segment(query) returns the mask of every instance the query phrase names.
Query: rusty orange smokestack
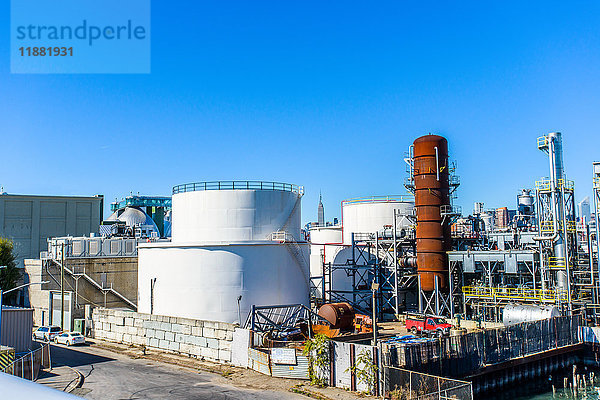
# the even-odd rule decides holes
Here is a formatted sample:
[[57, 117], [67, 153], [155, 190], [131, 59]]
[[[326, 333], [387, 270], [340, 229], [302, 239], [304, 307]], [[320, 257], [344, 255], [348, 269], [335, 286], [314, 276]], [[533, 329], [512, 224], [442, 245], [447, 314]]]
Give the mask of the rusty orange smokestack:
[[447, 222], [442, 224], [441, 206], [450, 204], [448, 160], [448, 144], [446, 138], [435, 135], [428, 135], [417, 138], [414, 142], [414, 164], [413, 173], [415, 193], [415, 206], [417, 218], [416, 242], [417, 260], [417, 270], [421, 280], [421, 288], [425, 291], [433, 291], [435, 287], [435, 276], [438, 276], [438, 285], [439, 289], [447, 288], [448, 268], [446, 251], [450, 249], [451, 243], [450, 226]]

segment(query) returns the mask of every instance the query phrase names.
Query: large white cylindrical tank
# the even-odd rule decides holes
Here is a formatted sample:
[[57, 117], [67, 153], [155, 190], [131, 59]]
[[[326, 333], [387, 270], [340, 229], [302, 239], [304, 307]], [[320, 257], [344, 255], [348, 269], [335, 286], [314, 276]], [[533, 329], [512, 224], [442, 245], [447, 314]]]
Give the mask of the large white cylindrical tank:
[[273, 232], [284, 231], [292, 235], [296, 240], [300, 240], [300, 224], [302, 188], [295, 185], [269, 182], [230, 181], [226, 182], [206, 182], [176, 186], [173, 190], [172, 205], [172, 242], [213, 242], [255, 240], [269, 240]]
[[322, 276], [322, 266], [323, 262], [328, 263], [333, 263], [335, 256], [341, 247], [342, 241], [342, 226], [326, 226], [324, 227], [314, 227], [310, 229], [310, 273], [311, 277]]
[[338, 225], [334, 226], [324, 226], [314, 227], [310, 229], [310, 275], [313, 288], [313, 295], [320, 298], [323, 294], [322, 292], [323, 286], [323, 263], [333, 263], [336, 255], [342, 248], [342, 227]]
[[380, 231], [386, 226], [393, 226], [394, 222], [394, 210], [398, 210], [400, 216], [397, 220], [397, 229], [399, 230], [408, 228], [413, 222], [406, 216], [413, 215], [414, 211], [414, 199], [409, 196], [382, 196], [376, 197], [343, 200], [342, 205], [343, 241], [346, 244], [352, 244], [351, 233], [371, 233]]
[[253, 305], [260, 306], [291, 304], [309, 305], [309, 280], [308, 243], [300, 241], [300, 202], [303, 189], [295, 185], [266, 182], [229, 181], [225, 182], [210, 182], [176, 186], [173, 190], [172, 217], [172, 242], [143, 243], [138, 249], [138, 311], [145, 313], [226, 322], [243, 322]]
[[[348, 275], [344, 269], [333, 269], [331, 279], [332, 290], [337, 292], [341, 296], [348, 302], [354, 302], [353, 295], [353, 277]], [[335, 256], [334, 261], [335, 265], [343, 265], [351, 263], [354, 255], [355, 259], [359, 255], [353, 254], [352, 246], [348, 247], [346, 246], [338, 251]], [[364, 277], [366, 281], [371, 281], [372, 278], [370, 272], [366, 272], [367, 276]]]
[[238, 297], [242, 296], [240, 302], [240, 313], [243, 322], [253, 305], [309, 304], [309, 284], [308, 263], [304, 261], [308, 254], [308, 244], [282, 244], [275, 242], [260, 241], [209, 245], [181, 245], [173, 243], [157, 242], [140, 244], [138, 251], [139, 260], [138, 283], [138, 312], [231, 323], [239, 322], [238, 311]]
[[558, 308], [554, 306], [538, 305], [508, 304], [503, 311], [503, 321], [504, 325], [512, 325], [520, 323], [552, 318], [553, 317], [560, 316], [560, 312]]

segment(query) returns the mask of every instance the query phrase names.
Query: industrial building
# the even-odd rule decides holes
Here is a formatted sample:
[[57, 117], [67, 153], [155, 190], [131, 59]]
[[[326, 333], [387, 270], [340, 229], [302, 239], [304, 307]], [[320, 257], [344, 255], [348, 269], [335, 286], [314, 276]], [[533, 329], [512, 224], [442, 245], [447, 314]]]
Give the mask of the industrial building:
[[[33, 281], [50, 280], [36, 295], [30, 293], [36, 324], [60, 321], [70, 328], [74, 318], [90, 319], [90, 307], [126, 308], [137, 313], [114, 310], [96, 310], [94, 333], [100, 338], [204, 357], [221, 362], [233, 361], [234, 335], [249, 329], [241, 351], [247, 350], [246, 367], [273, 354], [273, 341], [300, 342], [320, 331], [337, 340], [332, 345], [339, 365], [348, 373], [345, 355], [356, 362], [352, 346], [385, 343], [386, 347], [371, 347], [383, 353], [379, 361], [434, 374], [463, 378], [482, 371], [491, 364], [510, 363], [517, 357], [532, 357], [539, 367], [531, 376], [563, 368], [579, 340], [577, 334], [584, 321], [595, 320], [600, 301], [600, 274], [598, 268], [598, 212], [576, 220], [575, 186], [566, 176], [562, 153], [562, 134], [554, 132], [532, 141], [532, 152], [549, 165], [549, 175], [531, 183], [536, 188], [515, 188], [515, 203], [487, 209], [482, 201], [475, 203], [472, 213], [465, 214], [454, 203], [459, 182], [445, 137], [427, 134], [414, 140], [405, 157], [407, 177], [403, 184], [407, 194], [355, 198], [341, 201], [341, 223], [327, 223], [321, 195], [317, 209], [317, 222], [300, 229], [303, 187], [285, 183], [258, 181], [216, 181], [176, 185], [170, 198], [154, 199], [135, 196], [115, 204], [113, 215], [100, 226], [101, 236], [54, 238], [49, 240], [40, 260], [28, 260], [25, 268]], [[440, 322], [434, 339], [406, 335], [408, 314], [424, 326], [431, 317]], [[600, 205], [600, 163], [593, 164], [595, 210]], [[288, 377], [293, 369], [276, 367], [268, 373]], [[546, 333], [520, 346], [524, 336], [542, 330]], [[491, 382], [504, 386], [510, 373], [504, 371]], [[470, 377], [480, 391], [487, 390], [482, 377]], [[525, 363], [510, 371], [513, 377], [531, 368]], [[377, 336], [383, 321], [393, 332]], [[225, 326], [218, 334], [214, 328], [193, 330], [197, 326]], [[493, 343], [481, 351], [480, 343]]]
[[[34, 323], [38, 326], [50, 324], [61, 325], [66, 329], [72, 329], [75, 319], [90, 319], [90, 307], [125, 308], [135, 310], [137, 295], [137, 242], [135, 238], [118, 237], [114, 238], [92, 237], [64, 237], [50, 239], [47, 244], [47, 251], [42, 252], [40, 259], [25, 259], [25, 281], [30, 282], [48, 282], [42, 285], [28, 286], [26, 300], [27, 305], [34, 309]], [[63, 314], [64, 322], [60, 322]], [[89, 311], [86, 315], [86, 305]]]
[[[562, 134], [552, 133], [537, 139], [537, 148], [546, 154], [550, 175], [535, 182], [535, 190], [525, 188], [516, 193], [514, 206], [485, 209], [483, 202], [476, 203], [472, 215], [463, 215], [460, 208], [453, 205], [454, 191], [460, 185], [448, 156], [447, 140], [437, 135], [426, 135], [415, 140], [406, 157], [408, 177], [404, 185], [414, 197], [388, 197], [342, 201], [342, 227], [311, 227], [311, 264], [312, 300], [314, 305], [342, 301], [350, 303], [358, 311], [370, 314], [374, 312], [380, 319], [395, 320], [403, 310], [412, 309], [423, 313], [502, 322], [506, 305], [514, 316], [515, 305], [545, 309], [549, 306], [562, 315], [583, 314], [594, 319], [600, 294], [597, 261], [598, 246], [596, 221], [576, 224], [573, 182], [566, 179], [562, 153]], [[600, 197], [600, 163], [594, 165], [594, 193], [596, 208]], [[586, 222], [589, 211], [585, 198], [580, 204], [580, 214]], [[374, 311], [371, 299], [373, 282], [379, 283]]]
[[[426, 135], [416, 139], [405, 156], [407, 169], [406, 194], [352, 199], [341, 201], [342, 224], [326, 224], [322, 196], [317, 209], [318, 222], [307, 225], [306, 234], [300, 228], [302, 188], [292, 184], [254, 181], [222, 181], [175, 185], [171, 197], [130, 196], [112, 204], [113, 215], [99, 227], [103, 237], [60, 237], [50, 241], [40, 260], [29, 262], [28, 271], [36, 279], [53, 281], [42, 289], [51, 292], [57, 290], [56, 276], [66, 272], [72, 315], [80, 315], [81, 305], [135, 308], [144, 313], [242, 323], [254, 306], [298, 304], [317, 306], [334, 302], [349, 302], [356, 310], [383, 320], [396, 320], [406, 309], [431, 314], [502, 321], [506, 305], [553, 306], [563, 315], [578, 313], [593, 314], [599, 301], [596, 221], [588, 221], [587, 199], [581, 203], [579, 214], [586, 214], [577, 225], [573, 183], [565, 178], [561, 133], [551, 133], [538, 139], [537, 148], [546, 154], [551, 176], [535, 181], [535, 189], [521, 188], [515, 195], [515, 204], [489, 210], [479, 201], [469, 216], [453, 204], [459, 181], [449, 156], [447, 139], [436, 135]], [[42, 311], [36, 314], [36, 322], [52, 320], [53, 295], [30, 296]], [[600, 164], [595, 164], [594, 203], [598, 203]], [[171, 240], [159, 239], [171, 231]], [[374, 293], [372, 283], [379, 285]]]
[[[347, 366], [358, 363], [356, 349], [370, 349], [376, 367], [384, 370], [399, 367], [428, 374], [470, 380], [478, 393], [508, 384], [525, 376], [538, 377], [573, 364], [585, 322], [596, 322], [600, 298], [600, 272], [598, 268], [598, 211], [592, 214], [585, 199], [576, 210], [574, 182], [567, 180], [562, 154], [562, 134], [554, 132], [532, 141], [532, 152], [549, 165], [549, 175], [531, 183], [534, 188], [515, 188], [514, 204], [496, 204], [493, 209], [478, 201], [468, 214], [454, 204], [459, 183], [446, 138], [429, 134], [415, 139], [405, 155], [407, 178], [403, 182], [406, 194], [351, 198], [341, 202], [341, 222], [326, 223], [323, 199], [319, 196], [316, 221], [301, 229], [303, 187], [285, 183], [258, 181], [219, 181], [184, 184], [173, 187], [172, 197], [154, 198], [134, 195], [112, 205], [113, 215], [100, 225], [99, 235], [50, 238], [39, 259], [24, 262], [29, 281], [48, 281], [40, 290], [28, 289], [36, 324], [59, 323], [71, 330], [80, 318], [93, 327], [94, 337], [221, 362], [233, 362], [278, 377], [308, 377], [308, 360], [296, 350], [317, 332], [334, 339], [331, 345], [330, 384], [355, 390], [360, 387]], [[593, 183], [595, 211], [600, 206], [600, 163], [595, 163]], [[283, 348], [295, 361], [282, 365], [277, 353]], [[380, 376], [375, 386], [389, 384]], [[435, 327], [429, 332], [424, 328], [427, 323]]]
[[170, 220], [171, 198], [162, 196], [146, 196], [132, 195], [111, 204], [112, 215], [85, 236], [58, 236], [47, 239], [35, 258], [26, 259], [24, 263], [25, 271], [24, 278], [26, 282], [48, 282], [40, 286], [31, 286], [26, 289], [25, 303], [34, 309], [34, 321], [36, 325], [52, 324], [60, 325], [64, 315], [63, 325], [67, 330], [72, 327], [76, 319], [86, 319], [90, 321], [90, 307], [124, 308], [133, 310], [137, 309], [138, 241], [159, 240], [162, 235], [170, 235]]
[[41, 251], [45, 250], [47, 246], [47, 239], [59, 236], [82, 236], [97, 232], [103, 217], [102, 213], [104, 200], [102, 195], [86, 197], [81, 196], [50, 196], [20, 195], [0, 193], [0, 237], [8, 238], [13, 241], [18, 266], [23, 267], [23, 260], [27, 258], [38, 258]]

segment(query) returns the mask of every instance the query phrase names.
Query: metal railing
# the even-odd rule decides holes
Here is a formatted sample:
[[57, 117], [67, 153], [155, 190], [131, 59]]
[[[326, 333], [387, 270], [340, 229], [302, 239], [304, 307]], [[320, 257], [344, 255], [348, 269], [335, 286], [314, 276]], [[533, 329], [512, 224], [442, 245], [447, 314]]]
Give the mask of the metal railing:
[[41, 370], [44, 368], [51, 368], [50, 343], [45, 343], [37, 349], [27, 353], [2, 369], [0, 371], [1, 372], [16, 376], [33, 381], [37, 379]]
[[564, 257], [549, 257], [549, 268], [554, 269], [565, 269], [567, 265], [566, 258]]
[[456, 175], [450, 175], [449, 178], [449, 185], [452, 186], [456, 186], [456, 187], [460, 185], [460, 177]]
[[392, 400], [445, 400], [449, 399], [464, 400], [473, 400], [473, 394], [472, 383], [463, 381], [426, 374], [395, 367], [384, 366], [384, 390], [388, 398]]
[[496, 301], [534, 301], [546, 303], [556, 303], [560, 300], [566, 300], [567, 294], [565, 290], [538, 289], [526, 288], [512, 288], [498, 287], [476, 286], [465, 286], [463, 289], [463, 293], [466, 298], [488, 299]]
[[[554, 221], [552, 220], [541, 221], [541, 231], [544, 233], [554, 233]], [[567, 224], [567, 231], [570, 232], [576, 232], [576, 223], [577, 222], [568, 220], [566, 226]], [[563, 231], [563, 221], [559, 221], [558, 226], [559, 230]]]
[[[536, 182], [536, 189], [540, 191], [547, 191], [551, 190], [551, 180], [546, 178], [542, 178]], [[557, 188], [563, 188], [563, 186], [565, 190], [574, 190], [574, 181], [565, 179], [558, 179], [557, 184]]]
[[125, 197], [125, 198], [119, 201], [112, 202], [110, 206], [111, 211], [116, 211], [120, 209], [124, 208], [128, 206], [141, 207], [157, 207], [172, 208], [172, 201], [170, 197], [162, 197], [140, 196], [132, 196]]
[[297, 328], [299, 322], [320, 323], [328, 323], [325, 319], [314, 312], [303, 304], [293, 304], [289, 305], [257, 306], [253, 305], [244, 325], [244, 327], [258, 333], [271, 332], [284, 332], [284, 331]]
[[441, 206], [440, 207], [440, 214], [443, 215], [462, 215], [462, 208], [461, 206], [443, 205]]
[[292, 234], [286, 231], [279, 231], [275, 232], [272, 232], [270, 236], [270, 240], [272, 241], [285, 242], [296, 242], [296, 240]]
[[[64, 259], [81, 258], [112, 257], [137, 257], [137, 244], [143, 240], [141, 238], [125, 237], [76, 237], [66, 236], [62, 237], [48, 238], [48, 251], [44, 251], [40, 252], [40, 258], [58, 260], [62, 259], [61, 251], [64, 251]], [[150, 239], [144, 238], [144, 242]]]
[[344, 200], [342, 202], [342, 206], [351, 204], [370, 203], [377, 203], [400, 202], [414, 202], [414, 197], [407, 195], [390, 195], [388, 196], [379, 196], [363, 197]]
[[199, 191], [216, 190], [272, 190], [287, 191], [303, 195], [305, 187], [292, 184], [276, 182], [258, 181], [208, 181], [204, 182], [190, 183], [178, 185], [173, 187], [173, 195], [180, 193]]

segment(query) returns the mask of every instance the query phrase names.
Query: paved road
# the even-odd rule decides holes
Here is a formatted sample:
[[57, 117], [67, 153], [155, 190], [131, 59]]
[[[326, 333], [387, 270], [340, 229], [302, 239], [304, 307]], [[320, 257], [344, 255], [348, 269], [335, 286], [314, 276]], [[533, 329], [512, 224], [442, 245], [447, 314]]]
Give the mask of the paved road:
[[67, 347], [60, 345], [52, 345], [52, 362], [67, 365], [80, 371], [85, 377], [83, 387], [74, 393], [89, 399], [107, 400], [136, 399], [206, 399], [214, 400], [237, 399], [264, 399], [268, 400], [291, 399], [307, 399], [302, 396], [287, 392], [261, 391], [232, 386], [221, 376], [205, 372], [196, 373], [186, 369], [141, 358], [135, 359], [93, 346]]

